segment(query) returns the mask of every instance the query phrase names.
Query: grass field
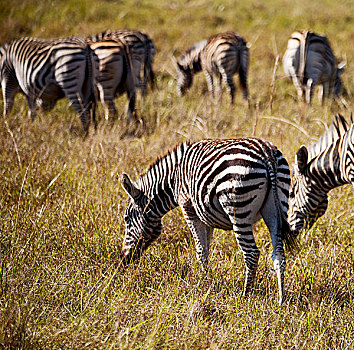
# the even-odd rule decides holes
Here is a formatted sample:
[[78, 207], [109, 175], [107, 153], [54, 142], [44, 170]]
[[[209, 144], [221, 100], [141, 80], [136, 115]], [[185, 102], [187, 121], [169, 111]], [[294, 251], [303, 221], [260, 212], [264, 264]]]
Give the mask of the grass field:
[[[154, 65], [157, 76], [157, 89], [138, 102], [138, 114], [141, 121], [134, 133], [128, 133], [124, 118], [125, 96], [115, 100], [122, 116], [120, 120], [106, 122], [100, 106], [98, 130], [83, 140], [80, 120], [64, 98], [51, 113], [40, 112], [33, 123], [26, 118], [27, 107], [23, 96], [17, 96], [14, 110], [10, 116], [0, 119], [0, 348], [11, 349], [97, 349], [228, 349], [235, 348], [258, 349], [354, 349], [354, 201], [352, 187], [345, 186], [331, 192], [328, 212], [311, 229], [301, 235], [299, 252], [287, 253], [286, 286], [288, 298], [282, 306], [277, 305], [277, 284], [272, 266], [270, 236], [262, 220], [254, 229], [261, 257], [254, 293], [248, 300], [242, 297], [245, 270], [242, 254], [232, 233], [216, 230], [211, 247], [210, 269], [205, 275], [197, 263], [192, 238], [179, 208], [165, 216], [163, 234], [135, 267], [131, 266], [123, 273], [119, 266], [119, 255], [124, 233], [123, 214], [128, 200], [116, 177], [125, 171], [134, 179], [157, 157], [179, 142], [204, 138], [254, 136], [270, 140], [280, 148], [291, 164], [300, 144], [309, 144], [320, 137], [336, 113], [340, 112], [348, 119], [353, 108], [354, 6], [353, 1], [249, 1], [245, 0], [155, 1], [78, 1], [14, 0], [0, 3], [0, 43], [24, 36], [49, 37], [92, 34], [106, 29], [135, 28], [146, 30], [154, 41], [157, 51]], [[249, 82], [251, 103], [248, 109], [238, 88], [234, 107], [229, 105], [229, 97], [224, 93], [223, 104], [218, 106], [209, 101], [204, 75], [197, 76], [191, 91], [184, 97], [177, 97], [172, 56], [178, 56], [184, 49], [214, 33], [235, 29], [251, 43]], [[308, 28], [327, 35], [339, 60], [347, 59], [347, 68], [343, 76], [347, 105], [330, 99], [322, 108], [315, 97], [312, 107], [296, 103], [296, 88], [285, 78], [281, 64], [276, 71], [273, 103], [270, 107], [270, 88], [276, 56], [284, 53], [288, 37], [295, 29]]]

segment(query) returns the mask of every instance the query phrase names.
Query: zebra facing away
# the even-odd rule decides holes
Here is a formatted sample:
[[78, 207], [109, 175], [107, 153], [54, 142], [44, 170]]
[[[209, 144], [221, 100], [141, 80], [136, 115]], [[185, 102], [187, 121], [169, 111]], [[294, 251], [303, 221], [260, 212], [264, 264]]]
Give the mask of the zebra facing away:
[[216, 84], [217, 94], [221, 98], [222, 90], [222, 80], [225, 84], [231, 98], [231, 104], [234, 101], [235, 87], [233, 80], [233, 75], [239, 73], [240, 83], [243, 90], [243, 96], [247, 101], [248, 95], [247, 78], [249, 62], [249, 51], [245, 40], [235, 32], [227, 32], [214, 35], [207, 40], [198, 43], [187, 50], [176, 63], [177, 75], [177, 90], [180, 95], [185, 94], [188, 89], [192, 86], [194, 73], [195, 74], [202, 70], [206, 77], [209, 92], [215, 97], [214, 87]]
[[145, 32], [138, 30], [123, 29], [114, 31], [108, 30], [96, 35], [96, 40], [107, 38], [120, 40], [127, 47], [128, 55], [133, 72], [133, 77], [135, 81], [135, 86], [136, 90], [141, 90], [143, 97], [146, 93], [147, 83], [149, 80], [153, 88], [155, 84], [155, 77], [153, 69], [153, 62], [155, 54], [155, 49], [154, 44], [150, 37]]
[[334, 188], [346, 184], [354, 184], [354, 125], [352, 121], [350, 127], [341, 115], [337, 115], [330, 127], [319, 141], [309, 147], [301, 146], [297, 152], [292, 179], [293, 181], [290, 192], [289, 224], [292, 231], [297, 235], [302, 229], [309, 228], [314, 224], [317, 219], [325, 213], [328, 205], [328, 192]]
[[122, 252], [122, 259], [124, 264], [139, 258], [144, 250], [160, 235], [162, 228], [161, 218], [169, 211], [180, 206], [195, 241], [198, 260], [206, 267], [208, 262], [209, 248], [214, 228], [234, 231], [239, 245], [243, 252], [246, 266], [245, 295], [249, 294], [253, 286], [260, 254], [254, 239], [252, 225], [262, 216], [270, 232], [273, 246], [272, 257], [277, 276], [279, 288], [279, 302], [284, 301], [284, 281], [285, 259], [283, 244], [284, 239], [289, 246], [294, 243], [286, 221], [288, 205], [288, 190], [290, 182], [290, 172], [287, 162], [278, 149], [269, 142], [253, 138], [217, 140], [208, 139], [193, 143], [185, 143], [178, 145], [164, 156], [156, 160], [134, 184], [127, 175], [123, 174], [121, 184], [130, 197], [130, 203], [126, 209], [124, 217], [126, 228]]
[[77, 37], [68, 37], [49, 40], [29, 38], [24, 38], [10, 42], [0, 63], [0, 76], [3, 95], [5, 116], [12, 110], [15, 96], [18, 92], [22, 92], [26, 97], [29, 109], [28, 115], [34, 120], [36, 114], [37, 104], [46, 110], [52, 109], [59, 98], [67, 97], [75, 110], [79, 115], [86, 133], [88, 132], [92, 111], [94, 120], [95, 99], [94, 94], [91, 50], [85, 40]]
[[301, 100], [304, 96], [307, 103], [311, 103], [314, 89], [317, 85], [322, 85], [322, 105], [327, 97], [333, 93], [334, 97], [340, 95], [342, 88], [342, 82], [340, 77], [344, 70], [345, 64], [344, 62], [338, 65], [335, 57], [328, 40], [325, 36], [321, 36], [310, 31], [299, 31], [293, 33], [289, 39], [287, 49], [283, 58], [283, 65], [286, 75], [291, 78], [297, 90], [298, 96]]
[[108, 119], [110, 115], [116, 117], [118, 113], [114, 103], [114, 97], [125, 92], [127, 93], [129, 102], [128, 111], [128, 120], [131, 120], [134, 114], [136, 97], [134, 81], [130, 62], [128, 58], [125, 45], [119, 40], [112, 37], [101, 38], [99, 36], [91, 36], [87, 41], [94, 53], [95, 79], [95, 83], [99, 93], [100, 98], [105, 110], [105, 118]]

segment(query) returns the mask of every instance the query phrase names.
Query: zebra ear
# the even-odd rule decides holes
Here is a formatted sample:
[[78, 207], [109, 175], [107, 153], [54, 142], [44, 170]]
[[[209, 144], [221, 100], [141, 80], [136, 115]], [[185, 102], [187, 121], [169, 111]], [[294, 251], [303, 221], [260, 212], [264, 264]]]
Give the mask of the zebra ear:
[[141, 192], [132, 182], [129, 177], [126, 173], [123, 173], [121, 177], [121, 184], [123, 188], [127, 193], [132, 200], [134, 200], [138, 198]]
[[183, 66], [180, 64], [179, 63], [177, 59], [173, 56], [172, 57], [172, 61], [174, 65], [177, 70], [183, 70]]
[[307, 148], [303, 145], [302, 145], [297, 152], [296, 157], [296, 163], [301, 174], [304, 170], [307, 165], [308, 159], [308, 152]]

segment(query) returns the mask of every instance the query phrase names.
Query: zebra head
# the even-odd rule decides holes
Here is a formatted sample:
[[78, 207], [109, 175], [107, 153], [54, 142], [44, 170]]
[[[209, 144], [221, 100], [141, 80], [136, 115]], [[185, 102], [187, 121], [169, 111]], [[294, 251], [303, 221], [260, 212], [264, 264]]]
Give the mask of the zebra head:
[[297, 151], [295, 163], [293, 171], [292, 182], [289, 195], [289, 217], [288, 221], [291, 229], [295, 234], [299, 234], [302, 229], [311, 228], [317, 219], [325, 213], [328, 205], [328, 199], [327, 194], [320, 190], [319, 188], [313, 180], [311, 175], [310, 168], [311, 161], [308, 163], [308, 151], [305, 146], [301, 146], [299, 150]]
[[179, 96], [184, 95], [188, 89], [192, 86], [193, 81], [193, 77], [192, 70], [189, 66], [185, 66], [181, 64], [177, 61], [175, 61], [175, 63], [177, 74], [177, 92]]
[[149, 199], [130, 179], [127, 174], [123, 173], [121, 180], [121, 184], [123, 188], [129, 196], [130, 202], [125, 211], [124, 219], [126, 227], [121, 256], [124, 266], [133, 260], [139, 259], [142, 253], [161, 233], [162, 227], [161, 217], [155, 214], [153, 203], [153, 200]]
[[333, 93], [335, 97], [339, 96], [342, 92], [342, 85], [341, 75], [344, 71], [345, 70], [346, 62], [344, 61], [338, 65], [336, 72], [336, 75], [334, 84], [334, 88]]

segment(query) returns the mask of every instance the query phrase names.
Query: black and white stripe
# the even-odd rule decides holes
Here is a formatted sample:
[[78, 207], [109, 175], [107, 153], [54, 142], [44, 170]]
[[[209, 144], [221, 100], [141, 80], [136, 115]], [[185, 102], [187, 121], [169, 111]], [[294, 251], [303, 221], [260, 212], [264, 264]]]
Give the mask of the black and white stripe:
[[298, 234], [302, 229], [311, 227], [317, 219], [325, 213], [328, 205], [328, 192], [332, 189], [339, 186], [350, 183], [354, 184], [354, 126], [352, 122], [350, 128], [342, 115], [337, 115], [331, 126], [320, 140], [308, 149], [302, 145], [297, 152], [292, 179], [292, 184], [290, 194], [290, 199], [289, 222], [291, 230]]
[[117, 117], [118, 113], [114, 101], [114, 97], [122, 94], [126, 92], [129, 100], [128, 113], [128, 119], [131, 120], [134, 114], [136, 97], [136, 93], [131, 64], [128, 55], [126, 45], [118, 39], [111, 36], [106, 36], [99, 34], [86, 39], [94, 53], [95, 69], [95, 82], [100, 98], [105, 110], [105, 116], [107, 120], [110, 116]]
[[131, 61], [131, 65], [133, 68], [135, 84], [136, 89], [140, 89], [143, 96], [146, 94], [148, 80], [150, 82], [152, 87], [154, 87], [155, 81], [155, 75], [153, 69], [153, 62], [155, 54], [155, 47], [153, 41], [145, 32], [138, 30], [123, 29], [112, 31], [108, 30], [97, 35], [97, 37], [106, 38], [114, 38], [123, 42], [126, 46], [128, 50], [128, 56]]
[[185, 143], [175, 147], [170, 153], [158, 159], [134, 184], [125, 173], [122, 178], [122, 185], [130, 197], [131, 201], [125, 212], [126, 229], [122, 251], [123, 261], [127, 262], [140, 256], [142, 252], [160, 235], [162, 227], [161, 220], [164, 214], [178, 206], [180, 206], [195, 240], [198, 259], [205, 265], [208, 261], [210, 240], [214, 228], [233, 230], [244, 255], [246, 266], [245, 294], [249, 293], [253, 286], [260, 253], [254, 239], [252, 225], [263, 216], [270, 232], [273, 246], [273, 259], [278, 278], [280, 301], [284, 296], [284, 280], [285, 258], [283, 246], [284, 239], [291, 246], [292, 241], [286, 220], [288, 205], [288, 190], [290, 182], [290, 174], [287, 162], [278, 149], [269, 142], [252, 138], [238, 139], [216, 140], [207, 139], [194, 143]]
[[4, 102], [4, 116], [12, 110], [15, 96], [20, 91], [26, 96], [29, 108], [29, 115], [34, 119], [36, 115], [36, 104], [48, 110], [54, 107], [57, 100], [66, 96], [80, 117], [85, 130], [88, 131], [91, 117], [91, 109], [94, 113], [95, 98], [94, 97], [92, 63], [91, 51], [85, 40], [77, 37], [68, 37], [49, 40], [29, 38], [24, 38], [10, 42], [2, 59], [0, 69], [1, 84]]
[[215, 93], [214, 86], [217, 88], [217, 95], [221, 97], [222, 89], [222, 82], [223, 80], [231, 97], [231, 101], [233, 104], [235, 91], [235, 85], [233, 81], [233, 75], [238, 72], [239, 76], [244, 98], [248, 99], [248, 93], [247, 80], [249, 61], [249, 51], [245, 40], [239, 34], [232, 32], [227, 32], [211, 36], [207, 41], [203, 41], [189, 48], [176, 63], [177, 71], [177, 88], [179, 94], [183, 94], [191, 87], [193, 80], [193, 75], [202, 70], [205, 74], [209, 90], [214, 98]]
[[342, 92], [342, 82], [340, 76], [344, 70], [345, 64], [344, 62], [338, 65], [335, 57], [328, 40], [325, 36], [319, 35], [310, 31], [298, 31], [293, 33], [288, 41], [288, 46], [283, 58], [283, 65], [286, 75], [291, 78], [297, 90], [298, 95], [300, 99], [304, 97], [307, 103], [311, 103], [314, 88], [318, 85], [322, 85], [322, 103], [324, 103], [326, 97], [333, 93], [336, 97]]

